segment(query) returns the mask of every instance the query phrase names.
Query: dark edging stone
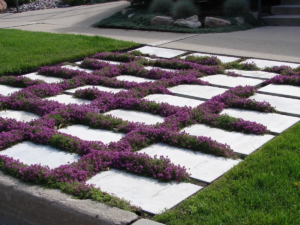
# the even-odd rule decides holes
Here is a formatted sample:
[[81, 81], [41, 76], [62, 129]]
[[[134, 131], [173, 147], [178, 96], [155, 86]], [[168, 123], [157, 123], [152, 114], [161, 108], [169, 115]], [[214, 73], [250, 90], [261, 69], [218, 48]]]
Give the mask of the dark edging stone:
[[117, 225], [126, 225], [138, 219], [136, 214], [89, 200], [81, 200], [73, 199], [71, 195], [65, 194], [58, 190], [50, 189], [45, 189], [37, 185], [32, 185], [28, 184], [6, 175], [0, 171], [0, 211], [5, 214], [12, 215], [30, 224], [57, 225], [57, 224], [66, 225]]

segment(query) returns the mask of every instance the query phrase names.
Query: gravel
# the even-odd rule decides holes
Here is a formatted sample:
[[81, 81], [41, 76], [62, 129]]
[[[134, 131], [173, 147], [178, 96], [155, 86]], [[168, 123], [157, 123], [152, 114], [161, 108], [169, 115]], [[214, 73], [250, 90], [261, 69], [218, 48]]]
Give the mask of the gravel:
[[[19, 6], [19, 12], [33, 11], [45, 9], [60, 8], [66, 7], [70, 6], [66, 4], [59, 0], [41, 0], [26, 4], [23, 4]], [[13, 13], [17, 12], [16, 8], [8, 8], [7, 12], [9, 13]]]

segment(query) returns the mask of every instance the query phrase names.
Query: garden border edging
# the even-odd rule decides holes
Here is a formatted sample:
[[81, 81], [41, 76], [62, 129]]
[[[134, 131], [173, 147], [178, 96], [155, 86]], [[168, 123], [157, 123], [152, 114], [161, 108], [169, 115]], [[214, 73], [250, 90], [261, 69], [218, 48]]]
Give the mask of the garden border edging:
[[65, 194], [58, 190], [52, 189], [45, 189], [39, 186], [27, 184], [7, 175], [0, 171], [0, 208], [4, 213], [13, 214], [32, 224], [36, 224], [51, 225], [55, 224], [74, 225], [84, 225], [88, 224], [93, 225], [114, 225], [124, 225], [132, 222], [138, 218], [136, 214], [89, 200], [82, 200], [72, 199], [72, 196]]

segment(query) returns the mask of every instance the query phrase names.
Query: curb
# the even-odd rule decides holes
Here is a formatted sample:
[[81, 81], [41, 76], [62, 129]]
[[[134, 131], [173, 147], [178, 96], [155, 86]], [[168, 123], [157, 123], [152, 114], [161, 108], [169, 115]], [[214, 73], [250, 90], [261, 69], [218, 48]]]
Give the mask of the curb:
[[18, 180], [10, 176], [4, 175], [4, 173], [0, 171], [0, 211], [21, 219], [30, 224], [57, 225], [57, 224], [66, 225], [117, 225], [126, 225], [138, 219], [136, 214], [113, 207], [108, 206], [104, 204], [95, 202], [91, 200], [82, 200], [72, 199], [72, 196], [55, 189], [45, 189], [36, 185], [31, 185]]

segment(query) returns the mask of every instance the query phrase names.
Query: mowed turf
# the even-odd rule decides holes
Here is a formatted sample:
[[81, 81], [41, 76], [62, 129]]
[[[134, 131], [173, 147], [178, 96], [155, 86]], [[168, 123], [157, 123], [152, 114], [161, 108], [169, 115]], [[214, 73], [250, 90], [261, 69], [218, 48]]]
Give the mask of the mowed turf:
[[261, 149], [249, 156], [241, 163], [218, 180], [194, 196], [188, 199], [172, 210], [163, 214], [154, 217], [155, 220], [168, 224], [182, 224], [186, 225], [191, 224], [278, 224], [300, 224], [300, 122], [265, 145]]
[[121, 41], [109, 38], [96, 36], [90, 36], [66, 34], [56, 34], [40, 32], [32, 32], [8, 29], [0, 29], [0, 75], [18, 74], [23, 73], [29, 70], [36, 69], [42, 66], [74, 60], [90, 56], [97, 52], [120, 50], [137, 46], [140, 46], [137, 43]]

